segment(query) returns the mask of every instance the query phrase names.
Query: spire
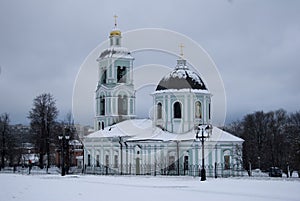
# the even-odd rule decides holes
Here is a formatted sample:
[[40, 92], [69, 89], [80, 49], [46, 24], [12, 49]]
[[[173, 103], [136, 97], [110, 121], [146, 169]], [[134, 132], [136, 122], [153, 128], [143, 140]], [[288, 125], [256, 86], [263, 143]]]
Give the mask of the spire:
[[180, 55], [182, 59], [184, 55], [183, 52], [184, 45], [182, 43], [178, 46], [180, 47]]
[[116, 30], [117, 26], [117, 20], [118, 16], [116, 15], [112, 16], [114, 17], [114, 20], [115, 24], [114, 22], [115, 28]]
[[116, 15], [112, 16], [114, 17], [114, 27], [112, 31], [110, 33], [110, 37], [115, 36], [121, 36], [121, 32], [117, 27], [117, 20], [118, 16]]
[[176, 65], [175, 69], [188, 69], [188, 67], [186, 65], [186, 60], [182, 57], [184, 56], [183, 51], [184, 45], [182, 43], [179, 45], [180, 49], [180, 57], [177, 61], [177, 65]]

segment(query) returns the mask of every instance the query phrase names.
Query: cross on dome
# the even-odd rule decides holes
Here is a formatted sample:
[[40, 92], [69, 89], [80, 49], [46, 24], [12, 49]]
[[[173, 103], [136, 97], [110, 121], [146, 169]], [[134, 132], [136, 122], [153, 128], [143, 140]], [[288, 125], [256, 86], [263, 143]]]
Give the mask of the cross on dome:
[[116, 29], [117, 25], [117, 20], [118, 16], [116, 15], [112, 16], [114, 17], [114, 21], [115, 23], [114, 24]]
[[182, 43], [179, 45], [180, 49], [180, 55], [183, 59], [183, 54], [184, 56], [183, 51], [184, 45]]
[[110, 33], [111, 38], [113, 36], [121, 36], [121, 32], [117, 27], [117, 20], [118, 16], [116, 15], [112, 16], [114, 17], [114, 27], [112, 31]]

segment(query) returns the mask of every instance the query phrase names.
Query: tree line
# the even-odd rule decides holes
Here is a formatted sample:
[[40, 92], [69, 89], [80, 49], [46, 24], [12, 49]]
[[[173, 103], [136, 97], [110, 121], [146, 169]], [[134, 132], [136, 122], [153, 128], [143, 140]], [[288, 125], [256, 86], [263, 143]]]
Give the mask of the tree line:
[[33, 105], [29, 112], [27, 117], [30, 121], [30, 129], [28, 135], [22, 136], [24, 133], [21, 134], [13, 130], [9, 123], [10, 119], [8, 113], [4, 113], [0, 115], [0, 150], [1, 160], [0, 169], [7, 166], [21, 165], [24, 160], [24, 154], [27, 154], [24, 148], [24, 143], [28, 143], [32, 144], [35, 150], [34, 150], [39, 156], [39, 160], [37, 165], [41, 168], [49, 167], [55, 163], [55, 155], [60, 146], [58, 136], [62, 134], [65, 127], [67, 126], [72, 128], [68, 134], [70, 136], [70, 140], [75, 139], [79, 139], [74, 128], [74, 124], [71, 113], [68, 113], [65, 120], [59, 122], [57, 119], [59, 112], [56, 106], [56, 101], [52, 95], [48, 93], [44, 93], [37, 96], [33, 101]]
[[275, 166], [281, 168], [284, 172], [291, 171], [296, 171], [300, 172], [300, 111], [288, 114], [285, 110], [279, 108], [279, 110], [267, 112], [259, 111], [245, 115], [243, 119], [232, 123], [224, 128], [245, 140], [243, 144], [243, 164], [246, 169], [249, 169], [251, 163], [252, 169], [257, 168], [267, 171], [271, 167]]

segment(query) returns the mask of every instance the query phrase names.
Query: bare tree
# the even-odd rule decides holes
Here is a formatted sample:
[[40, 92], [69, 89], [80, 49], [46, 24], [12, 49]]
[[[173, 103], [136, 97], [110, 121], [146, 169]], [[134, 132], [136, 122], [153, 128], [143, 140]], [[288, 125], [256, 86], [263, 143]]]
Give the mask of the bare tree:
[[288, 141], [289, 141], [291, 146], [289, 147], [288, 162], [290, 166], [291, 170], [291, 171], [296, 170], [298, 171], [298, 175], [300, 178], [300, 111], [293, 113], [289, 116], [289, 122], [287, 126], [288, 136]]
[[49, 145], [53, 136], [51, 134], [53, 128], [55, 124], [55, 121], [58, 115], [58, 111], [56, 106], [56, 102], [51, 94], [45, 93], [36, 97], [33, 102], [33, 108], [30, 110], [28, 118], [30, 119], [30, 123], [31, 129], [33, 133], [33, 141], [37, 148], [39, 153], [39, 165], [42, 169], [43, 167], [44, 156], [47, 155], [47, 171], [50, 164], [50, 150]]
[[4, 168], [5, 164], [5, 157], [7, 156], [8, 142], [7, 136], [9, 131], [9, 115], [6, 113], [5, 113], [0, 116], [0, 123], [1, 141], [1, 168]]
[[280, 109], [275, 111], [271, 111], [266, 113], [262, 111], [255, 112], [251, 114], [247, 114], [242, 121], [234, 122], [225, 128], [227, 130], [246, 140], [243, 145], [243, 164], [246, 169], [250, 161], [253, 168], [261, 168], [262, 170], [266, 170], [272, 166], [278, 166], [286, 172], [288, 172], [288, 169], [293, 170], [300, 170], [300, 112], [293, 113], [288, 115], [284, 109]]

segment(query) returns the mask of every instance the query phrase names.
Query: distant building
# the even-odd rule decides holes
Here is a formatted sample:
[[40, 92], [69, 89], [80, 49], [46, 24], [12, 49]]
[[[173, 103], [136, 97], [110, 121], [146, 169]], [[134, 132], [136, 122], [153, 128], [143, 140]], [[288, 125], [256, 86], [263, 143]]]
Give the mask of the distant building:
[[[109, 33], [110, 47], [104, 50], [97, 59], [99, 78], [95, 94], [96, 100], [95, 132], [85, 136], [83, 141], [85, 149], [84, 158], [84, 163], [86, 167], [86, 172], [92, 172], [108, 174], [161, 174], [198, 175], [202, 160], [201, 145], [195, 138], [195, 126], [211, 125], [212, 119], [212, 95], [199, 75], [189, 69], [184, 58], [180, 57], [175, 68], [161, 79], [152, 95], [153, 101], [154, 114], [152, 119], [136, 119], [135, 108], [135, 95], [133, 81], [133, 58], [129, 50], [121, 45], [121, 31], [116, 27]], [[231, 174], [239, 174], [237, 170], [242, 167], [242, 139], [235, 136], [216, 127], [212, 127], [212, 132], [210, 136], [205, 142], [205, 164], [208, 176], [213, 176], [213, 169]]]
[[[83, 144], [78, 140], [70, 140], [68, 143], [68, 144], [65, 161], [66, 166], [73, 167], [77, 166], [75, 167], [82, 168], [83, 166], [83, 161], [82, 163], [83, 155]], [[61, 165], [62, 157], [60, 149], [57, 149], [56, 154], [56, 164], [59, 168]]]

